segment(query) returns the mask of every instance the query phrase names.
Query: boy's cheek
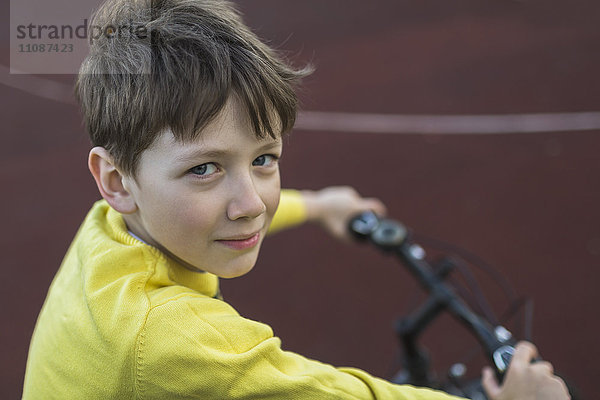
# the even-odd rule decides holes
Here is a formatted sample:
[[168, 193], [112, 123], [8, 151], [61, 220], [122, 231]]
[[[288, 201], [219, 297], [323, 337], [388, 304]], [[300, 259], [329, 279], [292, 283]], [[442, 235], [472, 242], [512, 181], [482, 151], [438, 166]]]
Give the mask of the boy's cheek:
[[280, 200], [280, 185], [278, 179], [277, 185], [274, 185], [264, 200], [267, 211], [268, 216], [270, 221], [274, 215], [278, 207]]

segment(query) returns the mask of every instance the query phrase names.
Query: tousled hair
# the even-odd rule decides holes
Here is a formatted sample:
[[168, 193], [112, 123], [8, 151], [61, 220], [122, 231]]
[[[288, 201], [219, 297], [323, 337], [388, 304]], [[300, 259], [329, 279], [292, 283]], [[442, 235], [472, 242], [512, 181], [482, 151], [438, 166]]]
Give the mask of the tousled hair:
[[171, 129], [176, 139], [182, 141], [193, 140], [220, 113], [231, 96], [235, 96], [245, 109], [255, 135], [259, 138], [269, 136], [276, 138], [292, 129], [295, 121], [298, 102], [295, 89], [301, 78], [311, 72], [311, 66], [295, 70], [278, 54], [262, 42], [242, 21], [239, 13], [230, 2], [221, 0], [107, 0], [95, 14], [90, 25], [91, 41], [89, 54], [82, 64], [75, 88], [85, 124], [94, 146], [101, 146], [106, 148], [124, 173], [135, 175], [140, 155], [167, 129]]

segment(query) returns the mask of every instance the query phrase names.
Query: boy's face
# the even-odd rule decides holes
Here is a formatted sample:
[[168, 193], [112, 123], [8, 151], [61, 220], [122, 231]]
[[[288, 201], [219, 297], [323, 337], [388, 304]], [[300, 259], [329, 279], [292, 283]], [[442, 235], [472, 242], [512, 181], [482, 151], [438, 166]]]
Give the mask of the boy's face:
[[176, 141], [170, 131], [163, 133], [150, 148], [144, 151], [140, 159], [136, 178], [125, 176], [123, 183], [133, 197], [138, 207], [136, 213], [123, 215], [130, 230], [145, 241], [187, 265], [226, 278], [240, 276], [250, 271], [255, 264], [262, 241], [278, 205], [280, 193], [280, 184], [278, 162], [282, 149], [281, 141], [268, 137], [262, 140], [256, 138], [247, 121], [245, 113], [235, 100], [230, 100], [221, 114], [203, 130], [198, 140], [184, 143]]

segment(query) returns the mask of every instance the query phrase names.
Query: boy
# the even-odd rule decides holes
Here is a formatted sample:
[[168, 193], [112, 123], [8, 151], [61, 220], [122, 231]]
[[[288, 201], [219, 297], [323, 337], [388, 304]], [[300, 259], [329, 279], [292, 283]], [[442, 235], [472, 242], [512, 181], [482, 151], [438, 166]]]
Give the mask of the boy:
[[[223, 1], [157, 0], [150, 5], [140, 1], [113, 0], [104, 4], [93, 22], [98, 26], [140, 24], [151, 37], [102, 37], [95, 39], [78, 78], [77, 93], [94, 147], [89, 154], [89, 168], [104, 199], [94, 205], [77, 234], [50, 289], [32, 338], [24, 389], [24, 399], [234, 399], [238, 398], [297, 399], [451, 399], [448, 395], [434, 391], [393, 385], [352, 368], [338, 369], [281, 349], [269, 326], [245, 319], [220, 298], [218, 278], [234, 278], [252, 270], [267, 230], [273, 231], [313, 219], [342, 237], [347, 216], [365, 208], [385, 212], [379, 201], [360, 198], [349, 189], [329, 189], [318, 193], [280, 191], [278, 160], [282, 151], [282, 136], [292, 128], [296, 110], [295, 83], [309, 71], [292, 70], [244, 26], [231, 5]], [[503, 388], [498, 387], [488, 373], [484, 382], [493, 399], [539, 398], [556, 399], [568, 398], [560, 381], [552, 377], [549, 364], [528, 365], [536, 351], [531, 345], [521, 344]]]

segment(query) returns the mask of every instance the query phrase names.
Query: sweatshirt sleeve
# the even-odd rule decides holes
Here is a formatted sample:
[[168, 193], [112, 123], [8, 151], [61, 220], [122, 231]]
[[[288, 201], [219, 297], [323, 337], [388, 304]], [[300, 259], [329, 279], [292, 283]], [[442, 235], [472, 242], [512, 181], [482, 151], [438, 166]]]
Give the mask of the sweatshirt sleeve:
[[306, 220], [306, 208], [300, 191], [289, 189], [283, 189], [281, 192], [279, 205], [269, 229], [269, 234], [304, 223]]
[[135, 356], [136, 396], [140, 399], [267, 399], [390, 399], [413, 400], [449, 400], [457, 398], [436, 391], [392, 384], [354, 368], [335, 368], [331, 365], [308, 359], [298, 354], [281, 350], [281, 342], [267, 325], [243, 318], [225, 302], [215, 299], [186, 295], [153, 307], [140, 334]]

